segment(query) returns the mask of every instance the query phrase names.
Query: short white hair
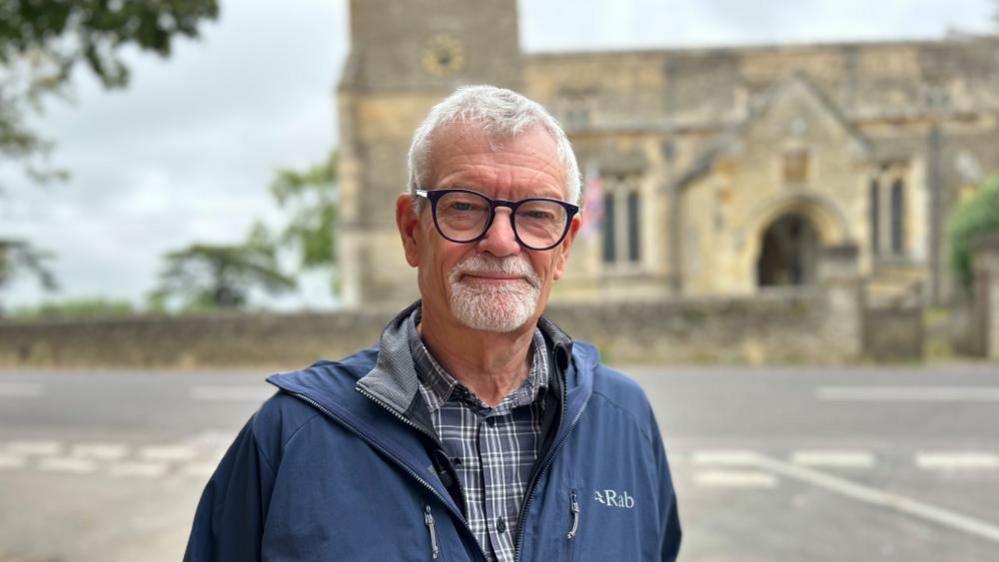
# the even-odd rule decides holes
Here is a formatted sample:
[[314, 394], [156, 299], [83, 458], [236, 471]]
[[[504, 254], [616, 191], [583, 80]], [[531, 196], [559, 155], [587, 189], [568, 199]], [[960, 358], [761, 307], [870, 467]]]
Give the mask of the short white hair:
[[410, 195], [415, 195], [415, 191], [423, 188], [431, 172], [429, 168], [430, 151], [434, 135], [437, 131], [450, 125], [470, 124], [476, 126], [491, 138], [512, 138], [524, 133], [536, 126], [541, 126], [555, 141], [558, 155], [564, 167], [566, 176], [565, 192], [568, 202], [579, 205], [581, 179], [577, 161], [567, 136], [555, 118], [539, 104], [512, 90], [486, 85], [461, 87], [435, 106], [414, 132], [408, 158]]

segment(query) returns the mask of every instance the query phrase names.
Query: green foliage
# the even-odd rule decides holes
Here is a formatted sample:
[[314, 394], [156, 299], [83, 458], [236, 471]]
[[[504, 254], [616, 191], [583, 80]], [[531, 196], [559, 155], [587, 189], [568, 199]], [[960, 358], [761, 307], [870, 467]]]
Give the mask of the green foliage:
[[950, 261], [952, 269], [966, 288], [970, 288], [973, 280], [972, 261], [972, 245], [977, 235], [988, 232], [999, 232], [999, 175], [994, 175], [985, 179], [975, 193], [955, 209], [950, 218], [948, 233], [950, 248]]
[[334, 151], [328, 161], [302, 171], [287, 169], [278, 171], [270, 187], [273, 196], [280, 207], [289, 213], [288, 223], [279, 236], [279, 244], [297, 253], [300, 269], [323, 268], [332, 268], [336, 262], [334, 237], [337, 217], [337, 156]]
[[110, 300], [98, 297], [96, 298], [79, 298], [47, 302], [35, 307], [16, 309], [13, 314], [14, 318], [29, 319], [84, 319], [114, 317], [128, 316], [135, 313], [133, 306], [127, 301]]
[[14, 239], [0, 239], [0, 291], [18, 276], [25, 275], [35, 276], [45, 290], [57, 290], [57, 284], [54, 276], [46, 266], [44, 262], [51, 258], [50, 254], [33, 247], [27, 241]]
[[[27, 109], [39, 110], [42, 97], [52, 94], [65, 94], [70, 73], [80, 64], [90, 69], [107, 89], [127, 85], [129, 70], [120, 57], [122, 48], [131, 47], [165, 56], [170, 54], [173, 39], [178, 36], [197, 37], [200, 23], [218, 16], [218, 0], [4, 0], [0, 5], [0, 155], [22, 160], [44, 152], [48, 145], [25, 126], [24, 115]], [[48, 179], [61, 173], [29, 165], [27, 170], [38, 179]]]
[[256, 286], [273, 295], [292, 290], [296, 285], [294, 280], [280, 272], [277, 261], [275, 246], [264, 229], [258, 226], [252, 231], [246, 243], [238, 245], [213, 245], [195, 244], [183, 249], [168, 253], [165, 257], [166, 265], [160, 276], [160, 287], [150, 295], [150, 306], [155, 310], [164, 310], [171, 298], [180, 299], [183, 311], [197, 311], [219, 309], [240, 309], [246, 306], [249, 293]]

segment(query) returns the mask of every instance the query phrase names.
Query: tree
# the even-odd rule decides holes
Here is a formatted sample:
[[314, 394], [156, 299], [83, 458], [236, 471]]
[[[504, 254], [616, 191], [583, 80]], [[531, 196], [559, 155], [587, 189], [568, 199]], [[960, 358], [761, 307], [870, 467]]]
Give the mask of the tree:
[[45, 290], [54, 290], [58, 287], [54, 276], [44, 263], [51, 255], [32, 247], [27, 241], [12, 239], [0, 239], [0, 289], [2, 289], [17, 277], [26, 274], [35, 276]]
[[952, 269], [966, 289], [970, 288], [973, 281], [972, 260], [972, 245], [977, 235], [988, 232], [999, 232], [999, 173], [986, 178], [975, 193], [957, 207], [951, 216], [949, 225], [950, 261]]
[[92, 298], [72, 298], [60, 301], [51, 301], [42, 303], [36, 306], [17, 309], [13, 312], [13, 317], [25, 319], [86, 319], [116, 317], [128, 316], [134, 314], [135, 310], [130, 302], [123, 300], [114, 300], [98, 297]]
[[[0, 5], [0, 155], [25, 161], [45, 151], [47, 144], [24, 125], [24, 114], [28, 109], [39, 110], [41, 99], [48, 95], [65, 94], [71, 73], [77, 65], [83, 64], [108, 88], [122, 87], [128, 83], [129, 73], [119, 54], [124, 47], [134, 47], [166, 57], [170, 53], [173, 39], [178, 36], [198, 37], [198, 26], [204, 21], [218, 16], [218, 0], [4, 0]], [[39, 179], [51, 178], [53, 171], [39, 168], [29, 161], [26, 167], [30, 174]]]
[[246, 243], [238, 245], [216, 245], [194, 244], [183, 249], [168, 253], [165, 257], [167, 264], [160, 276], [160, 286], [150, 297], [154, 309], [162, 309], [167, 299], [174, 297], [181, 299], [183, 307], [188, 310], [209, 309], [239, 309], [245, 307], [251, 288], [258, 287], [273, 295], [296, 288], [296, 282], [279, 271], [275, 247], [260, 227], [254, 229]]
[[335, 233], [337, 214], [337, 155], [333, 151], [327, 161], [313, 166], [303, 171], [288, 169], [279, 170], [271, 183], [270, 190], [278, 205], [289, 213], [289, 219], [279, 238], [279, 244], [297, 253], [300, 270], [332, 267], [336, 264]]

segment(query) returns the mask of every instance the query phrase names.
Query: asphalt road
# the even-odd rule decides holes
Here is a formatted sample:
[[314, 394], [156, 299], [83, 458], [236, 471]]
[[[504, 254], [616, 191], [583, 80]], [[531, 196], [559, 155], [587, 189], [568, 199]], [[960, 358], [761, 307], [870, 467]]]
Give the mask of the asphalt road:
[[[671, 367], [626, 369], [644, 386], [657, 411], [672, 466], [685, 533], [681, 559], [686, 562], [923, 561], [996, 562], [999, 558], [999, 366], [970, 365], [879, 369], [756, 369]], [[179, 561], [200, 490], [226, 446], [258, 404], [272, 392], [260, 373], [80, 372], [0, 372], [0, 560], [87, 562]]]

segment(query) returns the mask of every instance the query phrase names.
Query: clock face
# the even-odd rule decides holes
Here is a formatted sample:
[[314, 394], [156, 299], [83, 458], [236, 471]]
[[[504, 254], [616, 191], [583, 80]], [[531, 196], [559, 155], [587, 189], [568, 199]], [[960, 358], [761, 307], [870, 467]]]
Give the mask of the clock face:
[[450, 34], [442, 33], [433, 36], [427, 41], [422, 57], [423, 68], [429, 73], [438, 77], [445, 77], [461, 71], [464, 67], [465, 61], [464, 48], [460, 40]]

